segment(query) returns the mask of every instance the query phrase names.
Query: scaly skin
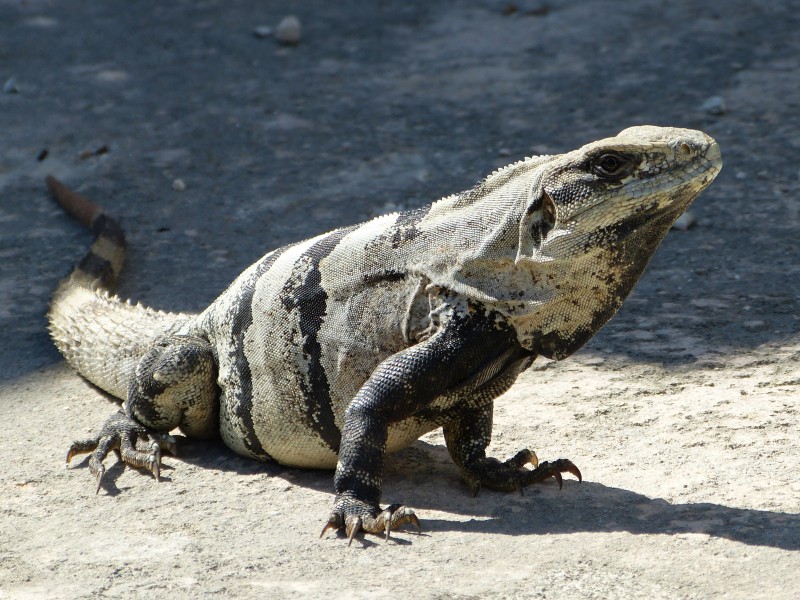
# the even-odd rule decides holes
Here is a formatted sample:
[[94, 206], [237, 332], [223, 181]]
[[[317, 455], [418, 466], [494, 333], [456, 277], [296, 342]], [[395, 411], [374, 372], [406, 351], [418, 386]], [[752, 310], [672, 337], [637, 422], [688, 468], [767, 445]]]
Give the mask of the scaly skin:
[[420, 525], [413, 510], [400, 504], [380, 508], [384, 455], [412, 444], [422, 434], [443, 426], [448, 451], [473, 493], [484, 487], [510, 492], [569, 472], [581, 480], [580, 470], [568, 459], [541, 462], [528, 448], [504, 462], [485, 455], [492, 433], [492, 404], [539, 355], [561, 360], [576, 351], [614, 315], [637, 281], [671, 224], [721, 170], [719, 146], [701, 131], [644, 126], [629, 129], [566, 154], [525, 159], [493, 173], [471, 189], [415, 211], [392, 214], [274, 250], [246, 270], [202, 314], [168, 314], [125, 303], [108, 294], [121, 269], [125, 241], [117, 224], [99, 207], [49, 178], [48, 184], [60, 205], [98, 235], [90, 252], [56, 291], [49, 315], [52, 337], [69, 362], [87, 379], [125, 401], [122, 414], [113, 416], [96, 439], [74, 444], [69, 455], [91, 451], [90, 468], [101, 487], [102, 461], [110, 450], [119, 449], [125, 463], [157, 472], [165, 434], [178, 426], [187, 436], [204, 438], [220, 435], [227, 445], [243, 455], [291, 466], [334, 469], [335, 506], [323, 530], [342, 530], [352, 540], [361, 530], [384, 535], [405, 524]]

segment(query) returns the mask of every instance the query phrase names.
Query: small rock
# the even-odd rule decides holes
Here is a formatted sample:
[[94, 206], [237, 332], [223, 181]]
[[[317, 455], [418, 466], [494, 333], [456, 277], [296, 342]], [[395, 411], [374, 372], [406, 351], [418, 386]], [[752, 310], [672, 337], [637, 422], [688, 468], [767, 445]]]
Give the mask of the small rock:
[[273, 34], [273, 29], [269, 26], [262, 25], [254, 28], [253, 33], [254, 36], [261, 39], [269, 37]]
[[677, 230], [684, 231], [688, 230], [696, 223], [696, 219], [692, 212], [685, 212], [673, 223], [672, 228]]
[[507, 157], [511, 156], [512, 152], [509, 148], [503, 147], [499, 148], [497, 152], [499, 157]]
[[583, 364], [589, 366], [597, 366], [601, 365], [605, 363], [605, 358], [598, 356], [593, 356], [583, 360]]
[[657, 337], [656, 334], [650, 331], [640, 330], [635, 330], [627, 333], [627, 337], [639, 341], [652, 341], [658, 338]]
[[299, 43], [301, 36], [301, 24], [299, 19], [295, 15], [290, 15], [283, 18], [274, 30], [274, 35], [276, 40], [283, 44], [292, 45]]
[[178, 178], [173, 180], [172, 185], [173, 190], [181, 192], [185, 190], [187, 186], [183, 179]]
[[84, 160], [93, 156], [100, 156], [108, 153], [109, 149], [107, 145], [104, 144], [93, 150], [86, 149], [80, 153], [80, 159]]
[[769, 324], [762, 320], [751, 320], [743, 322], [743, 327], [747, 330], [753, 332], [764, 331], [769, 329]]
[[19, 93], [19, 90], [17, 86], [15, 77], [11, 77], [7, 79], [2, 88], [4, 93], [8, 94], [12, 94]]
[[725, 114], [727, 109], [726, 104], [722, 96], [713, 96], [706, 99], [700, 107], [700, 109], [709, 114], [718, 116]]

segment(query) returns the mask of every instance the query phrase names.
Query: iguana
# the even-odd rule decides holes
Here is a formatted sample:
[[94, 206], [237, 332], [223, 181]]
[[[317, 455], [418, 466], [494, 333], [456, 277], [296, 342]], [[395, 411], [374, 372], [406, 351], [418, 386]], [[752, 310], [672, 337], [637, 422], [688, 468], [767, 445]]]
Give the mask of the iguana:
[[449, 196], [421, 209], [385, 215], [359, 225], [339, 229], [271, 251], [246, 270], [201, 314], [165, 313], [122, 301], [109, 293], [121, 270], [125, 241], [120, 226], [99, 207], [49, 177], [46, 183], [61, 206], [98, 235], [88, 254], [57, 288], [49, 312], [50, 331], [57, 347], [80, 375], [125, 402], [93, 439], [73, 443], [66, 458], [90, 451], [89, 468], [100, 490], [105, 455], [114, 450], [125, 464], [149, 469], [158, 478], [162, 450], [175, 444], [168, 433], [177, 427], [190, 438], [221, 437], [236, 453], [293, 467], [335, 468], [333, 510], [323, 530], [343, 530], [350, 541], [360, 531], [386, 535], [404, 524], [420, 525], [414, 510], [402, 505], [380, 506], [384, 455], [406, 447], [426, 433], [442, 426], [448, 452], [474, 494], [482, 487], [509, 492], [569, 472], [581, 479], [580, 470], [567, 458], [541, 463], [528, 449], [503, 462], [485, 455], [492, 431], [493, 400], [506, 391], [539, 354], [558, 361], [574, 353], [612, 317], [637, 281], [671, 224], [715, 177], [723, 165], [718, 144], [703, 132], [641, 125], [565, 154], [527, 158], [492, 173], [468, 191]]

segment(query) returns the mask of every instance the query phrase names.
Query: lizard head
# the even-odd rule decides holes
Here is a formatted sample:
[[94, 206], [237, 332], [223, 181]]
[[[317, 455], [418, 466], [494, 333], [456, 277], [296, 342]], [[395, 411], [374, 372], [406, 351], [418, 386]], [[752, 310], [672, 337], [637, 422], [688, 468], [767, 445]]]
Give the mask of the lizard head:
[[474, 194], [487, 200], [486, 215], [498, 215], [485, 221], [492, 230], [458, 268], [452, 280], [469, 290], [469, 294], [506, 316], [513, 323], [522, 345], [546, 357], [563, 358], [577, 350], [613, 316], [634, 286], [665, 234], [698, 194], [714, 180], [722, 165], [718, 143], [701, 131], [645, 126], [626, 129], [615, 137], [598, 141], [566, 154], [528, 159], [497, 172], [485, 180]]
[[540, 179], [533, 186], [530, 202], [519, 224], [518, 262], [569, 261], [572, 257], [597, 251], [606, 254], [632, 238], [644, 245], [637, 254], [652, 253], [671, 225], [701, 191], [711, 183], [721, 168], [721, 156], [718, 144], [703, 132], [693, 130], [643, 126], [625, 129], [618, 136], [598, 141], [558, 157], [542, 166]]

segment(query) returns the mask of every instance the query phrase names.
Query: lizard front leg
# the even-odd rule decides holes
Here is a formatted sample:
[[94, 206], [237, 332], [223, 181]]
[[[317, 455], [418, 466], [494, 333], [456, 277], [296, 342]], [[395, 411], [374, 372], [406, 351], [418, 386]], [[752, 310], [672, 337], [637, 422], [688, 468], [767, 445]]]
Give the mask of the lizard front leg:
[[445, 396], [457, 398], [483, 387], [499, 373], [507, 371], [510, 364], [529, 364], [519, 358], [524, 352], [516, 343], [512, 332], [490, 317], [476, 311], [467, 315], [454, 316], [431, 338], [391, 356], [379, 365], [356, 395], [346, 411], [334, 484], [336, 495], [333, 511], [321, 534], [330, 529], [344, 529], [351, 541], [358, 530], [387, 534], [407, 522], [419, 526], [418, 519], [411, 509], [395, 504], [384, 510], [380, 506], [384, 453], [390, 424], [423, 412], [436, 399]]
[[[460, 470], [462, 477], [476, 496], [482, 487], [499, 491], [522, 491], [525, 486], [544, 481], [552, 477], [562, 486], [561, 474], [569, 472], [581, 480], [582, 476], [578, 468], [569, 459], [560, 459], [553, 461], [540, 463], [535, 453], [528, 449], [523, 449], [510, 459], [503, 461], [491, 457], [487, 457], [485, 451], [491, 440], [493, 409], [493, 402], [485, 405], [460, 411], [455, 419], [443, 427], [446, 444], [451, 457]], [[526, 468], [530, 463], [533, 469]]]
[[344, 529], [350, 540], [361, 530], [371, 533], [385, 533], [387, 540], [390, 531], [410, 522], [419, 528], [419, 522], [412, 509], [394, 504], [384, 511], [380, 506], [384, 457], [389, 425], [412, 414], [429, 403], [442, 387], [443, 370], [441, 363], [450, 340], [446, 334], [442, 333], [421, 344], [394, 355], [379, 365], [351, 402], [346, 412], [334, 484], [336, 495], [333, 511], [320, 536], [330, 529]]

